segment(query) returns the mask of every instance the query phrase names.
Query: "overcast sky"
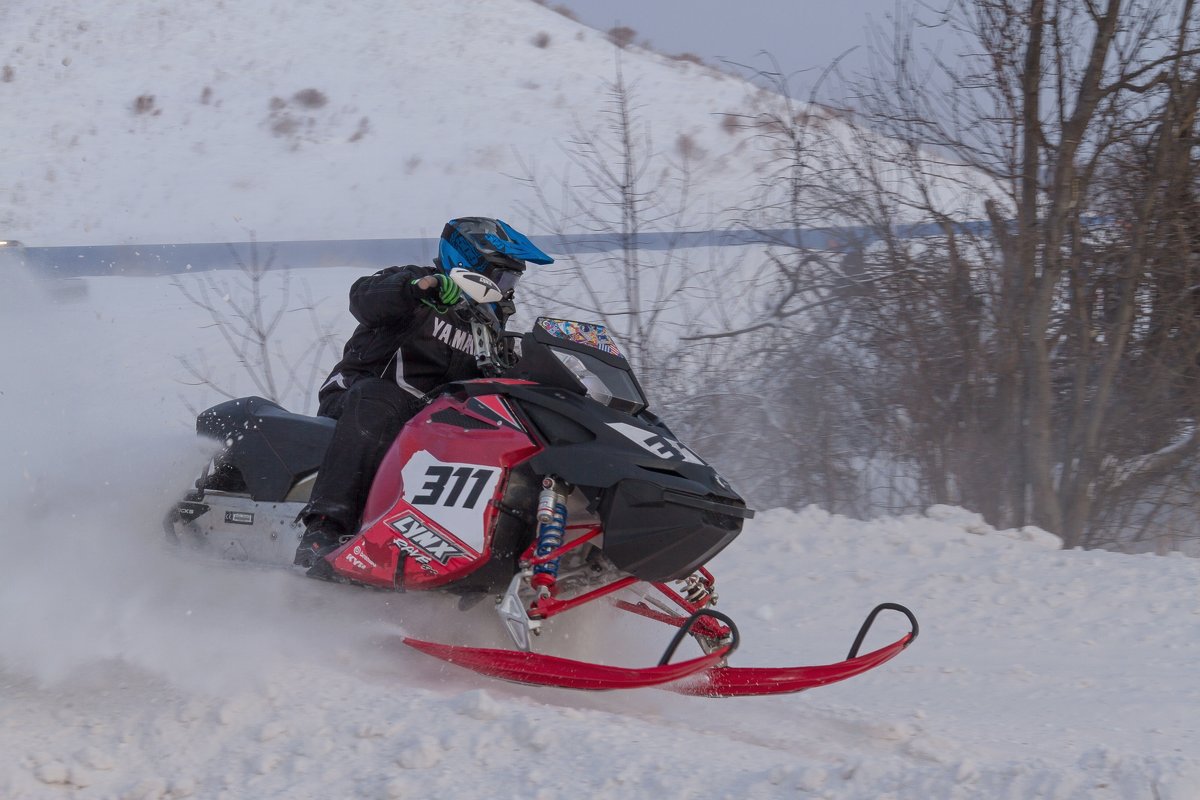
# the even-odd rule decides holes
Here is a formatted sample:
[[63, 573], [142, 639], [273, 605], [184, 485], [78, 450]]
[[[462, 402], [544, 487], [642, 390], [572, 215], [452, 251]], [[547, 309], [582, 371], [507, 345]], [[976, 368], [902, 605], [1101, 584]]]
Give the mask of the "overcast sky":
[[793, 94], [805, 94], [822, 69], [843, 53], [857, 47], [842, 63], [843, 72], [865, 71], [868, 66], [868, 27], [873, 24], [889, 31], [897, 0], [852, 0], [848, 2], [799, 0], [548, 0], [548, 6], [565, 5], [574, 11], [582, 22], [604, 31], [618, 24], [632, 27], [657, 50], [670, 54], [692, 52], [716, 64], [723, 59], [767, 70], [769, 62], [759, 54], [764, 50], [774, 55], [785, 74], [809, 70], [792, 78]]

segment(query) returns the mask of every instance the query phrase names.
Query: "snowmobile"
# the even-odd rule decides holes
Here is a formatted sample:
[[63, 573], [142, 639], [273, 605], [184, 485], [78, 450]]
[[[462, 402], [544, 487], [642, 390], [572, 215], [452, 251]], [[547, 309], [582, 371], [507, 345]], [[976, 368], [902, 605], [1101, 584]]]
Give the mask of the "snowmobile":
[[[737, 538], [753, 511], [713, 467], [678, 440], [650, 410], [643, 389], [606, 325], [541, 316], [525, 334], [505, 332], [492, 307], [500, 292], [486, 277], [455, 274], [465, 298], [452, 312], [468, 315], [481, 378], [447, 385], [401, 431], [376, 472], [358, 531], [325, 557], [326, 576], [345, 583], [396, 591], [443, 590], [460, 594], [464, 601], [492, 598], [512, 649], [459, 646], [404, 637], [414, 649], [484, 675], [527, 684], [593, 690], [662, 685], [683, 694], [719, 697], [791, 693], [853, 677], [892, 659], [918, 636], [917, 620], [905, 607], [885, 602], [867, 616], [845, 661], [817, 666], [750, 668], [727, 664], [740, 639], [736, 623], [714, 608], [719, 595], [707, 563]], [[299, 520], [335, 421], [295, 414], [261, 397], [244, 397], [219, 404], [198, 415], [197, 432], [223, 446], [165, 521], [169, 540], [235, 560], [277, 564], [289, 557], [303, 531]], [[677, 629], [658, 665], [637, 669], [586, 662], [536, 652], [533, 645], [548, 620], [604, 598], [621, 610]], [[906, 615], [911, 631], [887, 646], [860, 655], [864, 638], [878, 614], [888, 609]], [[701, 656], [671, 663], [677, 646], [689, 635], [700, 646]]]

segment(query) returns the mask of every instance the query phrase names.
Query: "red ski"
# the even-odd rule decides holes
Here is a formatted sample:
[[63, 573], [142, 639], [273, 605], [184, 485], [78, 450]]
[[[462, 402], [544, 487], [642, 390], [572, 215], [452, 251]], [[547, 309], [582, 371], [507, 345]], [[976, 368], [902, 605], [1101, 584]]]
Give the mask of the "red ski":
[[535, 653], [498, 649], [454, 646], [404, 638], [404, 643], [427, 654], [484, 675], [523, 684], [585, 690], [606, 690], [639, 688], [677, 681], [716, 666], [727, 654], [728, 648], [683, 662], [644, 668], [625, 668], [584, 662]]
[[[729, 667], [722, 664], [738, 645], [737, 629], [726, 616], [703, 610], [683, 620], [680, 629], [657, 667], [627, 668], [585, 662], [528, 652], [447, 645], [406, 638], [404, 643], [427, 654], [480, 674], [524, 684], [587, 690], [629, 689], [668, 684], [670, 689], [681, 694], [710, 697], [757, 696], [794, 693], [855, 677], [888, 661], [914, 641], [919, 631], [915, 617], [907, 608], [894, 604], [882, 604], [874, 609], [863, 624], [846, 660], [829, 665], [768, 668]], [[729, 624], [725, 629], [731, 633], [729, 643], [703, 656], [675, 664], [668, 663], [683, 636], [705, 618], [717, 618]], [[856, 653], [876, 617], [882, 610], [896, 610], [907, 615], [912, 630], [896, 642], [861, 656]]]
[[[828, 665], [773, 668], [754, 668], [719, 666], [699, 674], [700, 680], [673, 687], [675, 691], [686, 694], [710, 697], [752, 696], [794, 693], [852, 678], [883, 664], [897, 655], [916, 639], [920, 629], [915, 616], [906, 608], [897, 604], [885, 603], [874, 608], [864, 622], [845, 660]], [[893, 610], [905, 614], [911, 626], [910, 632], [896, 642], [860, 656], [858, 652], [866, 635], [879, 613], [885, 610]]]

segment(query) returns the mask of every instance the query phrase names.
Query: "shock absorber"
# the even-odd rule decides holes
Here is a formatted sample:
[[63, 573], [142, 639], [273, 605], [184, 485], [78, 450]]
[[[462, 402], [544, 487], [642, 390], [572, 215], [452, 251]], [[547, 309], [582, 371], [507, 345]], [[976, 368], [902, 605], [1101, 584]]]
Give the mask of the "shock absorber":
[[684, 579], [677, 581], [680, 594], [690, 603], [697, 608], [710, 607], [716, 605], [718, 596], [714, 588], [714, 582], [711, 575], [701, 568]]
[[[562, 546], [567, 516], [565, 486], [552, 475], [543, 479], [537, 512], [538, 530], [535, 556], [543, 556]], [[536, 590], [539, 598], [549, 597], [553, 594], [559, 567], [559, 557], [533, 567], [532, 585]]]

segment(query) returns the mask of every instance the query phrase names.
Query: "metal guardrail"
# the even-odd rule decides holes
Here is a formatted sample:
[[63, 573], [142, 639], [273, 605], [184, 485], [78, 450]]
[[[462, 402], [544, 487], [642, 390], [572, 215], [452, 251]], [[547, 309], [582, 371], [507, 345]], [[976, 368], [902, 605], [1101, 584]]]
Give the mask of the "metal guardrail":
[[[250, 264], [253, 248], [257, 247], [260, 260], [273, 256], [275, 266], [295, 268], [338, 266], [376, 268], [393, 264], [429, 263], [436, 252], [437, 238], [400, 238], [396, 239], [367, 239], [209, 243], [63, 246], [25, 246], [22, 253], [28, 266], [42, 275], [60, 277], [102, 276], [107, 275], [150, 276], [229, 268], [239, 259]], [[845, 250], [865, 245], [879, 238], [876, 232], [863, 226], [820, 229], [716, 230], [639, 234], [636, 247], [647, 250], [712, 246], [743, 246], [757, 243], [796, 246], [820, 250]], [[562, 237], [552, 236], [535, 237], [555, 256], [564, 252], [597, 253], [618, 251], [625, 245], [613, 234], [573, 234]], [[899, 228], [899, 235], [908, 238], [941, 235], [944, 230], [932, 223]], [[958, 225], [962, 231], [985, 232], [987, 222], [971, 222]]]

